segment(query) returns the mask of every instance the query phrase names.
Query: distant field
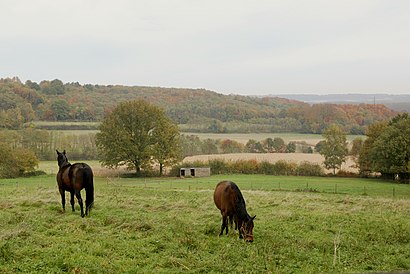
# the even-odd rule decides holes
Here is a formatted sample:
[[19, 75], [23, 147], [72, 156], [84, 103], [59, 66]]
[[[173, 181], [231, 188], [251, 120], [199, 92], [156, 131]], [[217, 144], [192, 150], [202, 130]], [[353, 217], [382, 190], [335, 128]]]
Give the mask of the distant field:
[[33, 124], [36, 128], [40, 129], [55, 132], [67, 134], [79, 135], [93, 133], [97, 133], [98, 131], [99, 122], [78, 122], [44, 121], [37, 121], [30, 124]]
[[[195, 135], [202, 139], [222, 139], [220, 140], [229, 139], [234, 140], [239, 142], [245, 144], [251, 139], [253, 139], [257, 141], [261, 141], [267, 138], [272, 138], [278, 137], [283, 139], [287, 144], [291, 141], [304, 141], [308, 144], [314, 146], [320, 141], [324, 139], [321, 134], [311, 134], [289, 133], [232, 133], [226, 134], [220, 133], [222, 134], [210, 133], [195, 133], [183, 132], [180, 134], [189, 135]], [[366, 136], [354, 135], [347, 135], [347, 140], [350, 141], [358, 137], [364, 138]]]
[[[116, 176], [120, 173], [124, 171], [124, 169], [119, 169], [115, 170], [102, 167], [98, 160], [85, 160], [87, 161], [83, 161], [90, 165], [93, 171], [94, 175], [99, 177]], [[42, 170], [48, 174], [57, 174], [58, 170], [58, 168], [57, 161], [40, 161], [38, 168], [38, 170]], [[82, 162], [80, 161], [69, 161], [72, 163], [79, 162]]]
[[[290, 162], [300, 163], [305, 161], [322, 165], [324, 158], [322, 155], [315, 153], [316, 154], [296, 153], [237, 153], [235, 154], [224, 154], [202, 155], [189, 156], [184, 158], [183, 162], [206, 161], [216, 159], [221, 159], [226, 161], [249, 160], [255, 160], [259, 162], [266, 161], [272, 163], [274, 163], [280, 160], [284, 160]], [[355, 163], [351, 158], [347, 158], [346, 162], [342, 164], [342, 169], [346, 171], [357, 173], [358, 169], [354, 167]], [[333, 170], [325, 170], [328, 172], [333, 172]]]
[[62, 126], [70, 126], [74, 125], [87, 126], [97, 126], [101, 123], [99, 122], [79, 122], [61, 121], [35, 121], [30, 123], [34, 124], [36, 126]]
[[[229, 139], [237, 141], [241, 143], [246, 144], [251, 138], [257, 141], [261, 141], [267, 138], [272, 138], [278, 137], [283, 139], [287, 144], [291, 141], [304, 141], [308, 144], [312, 146], [316, 145], [319, 141], [323, 140], [322, 135], [318, 134], [285, 133], [201, 133], [185, 132], [181, 132], [181, 134], [188, 135], [194, 135], [198, 136], [201, 140], [208, 139], [221, 139], [219, 140]], [[49, 127], [53, 128], [61, 126], [66, 127], [76, 126], [87, 127], [97, 127], [101, 122], [77, 122], [43, 121], [36, 121], [32, 123], [40, 128]], [[97, 133], [99, 131], [96, 129], [72, 129], [65, 130], [57, 129], [51, 131], [55, 131], [66, 134], [72, 134], [77, 135], [93, 133]], [[347, 140], [351, 141], [356, 138], [359, 137], [365, 138], [365, 136], [355, 135], [347, 135]]]

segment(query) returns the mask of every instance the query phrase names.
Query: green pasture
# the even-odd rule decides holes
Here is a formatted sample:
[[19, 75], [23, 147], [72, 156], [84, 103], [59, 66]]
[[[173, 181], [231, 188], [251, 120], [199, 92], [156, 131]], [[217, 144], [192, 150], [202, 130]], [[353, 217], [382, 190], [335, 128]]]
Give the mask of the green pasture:
[[[39, 162], [37, 170], [39, 170], [43, 171], [48, 174], [55, 174], [57, 173], [59, 168], [58, 165], [57, 161], [56, 160], [54, 161], [41, 161]], [[91, 166], [93, 169], [100, 168], [101, 168], [101, 164], [96, 160], [86, 160], [87, 164]], [[81, 161], [73, 161], [73, 163], [76, 162], [83, 162]]]
[[92, 126], [97, 126], [101, 123], [99, 122], [95, 122], [77, 121], [35, 121], [30, 123], [34, 124], [32, 125], [39, 126], [69, 126], [73, 125]]
[[[95, 205], [89, 217], [81, 218], [76, 204], [77, 212], [61, 211], [60, 199], [53, 174], [39, 177], [0, 180], [0, 272], [61, 273], [65, 272], [86, 273], [166, 273], [170, 272], [215, 273], [336, 273], [395, 271], [410, 271], [410, 223], [408, 219], [410, 212], [410, 185], [402, 185], [373, 179], [310, 177], [282, 177], [258, 175], [230, 175], [201, 178], [121, 178], [117, 177], [95, 178]], [[218, 182], [225, 179], [232, 180], [238, 184], [246, 201], [249, 214], [255, 215], [254, 243], [244, 243], [232, 229], [227, 235], [218, 237], [221, 224], [221, 217], [213, 202], [213, 189]]]

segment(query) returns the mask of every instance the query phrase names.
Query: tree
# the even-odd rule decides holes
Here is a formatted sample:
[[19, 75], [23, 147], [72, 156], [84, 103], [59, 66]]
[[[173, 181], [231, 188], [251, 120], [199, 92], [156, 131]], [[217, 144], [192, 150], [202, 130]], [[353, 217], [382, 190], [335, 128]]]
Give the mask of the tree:
[[351, 155], [355, 157], [359, 157], [358, 156], [363, 145], [363, 141], [362, 138], [358, 137], [352, 141], [352, 147], [349, 153]]
[[202, 152], [201, 147], [202, 143], [198, 136], [192, 135], [183, 135], [183, 133], [180, 137], [179, 143], [182, 150], [182, 156], [184, 157], [189, 156], [202, 154]]
[[213, 140], [209, 138], [205, 140], [204, 140], [201, 145], [201, 149], [203, 154], [217, 154], [218, 152], [217, 141]]
[[226, 127], [223, 126], [222, 122], [221, 122], [217, 120], [213, 120], [209, 127], [208, 128], [209, 131], [215, 133], [226, 133], [227, 131]]
[[352, 148], [350, 149], [349, 154], [352, 158], [355, 163], [355, 167], [359, 167], [359, 158], [360, 152], [363, 146], [363, 139], [359, 137], [357, 138], [355, 138], [352, 142]]
[[319, 153], [321, 153], [322, 150], [325, 143], [325, 140], [322, 140], [318, 142], [315, 146], [315, 151]]
[[374, 164], [373, 168], [385, 177], [393, 178], [397, 175], [400, 180], [404, 182], [409, 182], [410, 144], [410, 117], [406, 114], [395, 116], [392, 120], [391, 120], [386, 128], [380, 134], [374, 142], [370, 150], [370, 158]]
[[336, 174], [336, 168], [340, 169], [340, 168], [346, 157], [348, 153], [346, 138], [346, 134], [342, 131], [340, 127], [334, 124], [333, 124], [324, 131], [323, 136], [326, 139], [321, 150], [320, 154], [324, 156], [325, 159], [323, 163], [327, 169], [333, 169], [333, 173]]
[[365, 132], [367, 137], [362, 146], [360, 150], [358, 162], [359, 166], [360, 174], [367, 175], [377, 170], [376, 163], [377, 159], [374, 158], [374, 153], [372, 152], [374, 144], [381, 134], [381, 133], [385, 131], [388, 126], [386, 122], [381, 122], [370, 125]]
[[100, 132], [96, 134], [96, 145], [101, 157], [101, 161], [104, 166], [115, 167], [125, 165], [130, 169], [135, 169], [137, 176], [141, 175], [141, 169], [150, 167], [154, 159], [163, 166], [178, 156], [177, 154], [179, 138], [179, 132], [177, 128], [165, 114], [163, 110], [142, 100], [138, 100], [120, 103], [114, 110], [105, 117], [100, 126]]
[[62, 81], [58, 79], [55, 79], [51, 81], [44, 81], [40, 82], [40, 86], [41, 90], [44, 94], [51, 95], [61, 95], [65, 93], [65, 89], [64, 85]]
[[257, 140], [251, 139], [249, 139], [245, 146], [247, 151], [247, 152], [252, 153], [264, 153], [266, 152], [261, 143], [256, 141]]
[[59, 121], [69, 119], [70, 115], [70, 108], [68, 104], [65, 100], [56, 100], [51, 104], [51, 108], [53, 111], [55, 119]]
[[286, 151], [288, 153], [295, 153], [296, 151], [296, 146], [295, 142], [289, 142], [287, 146]]
[[4, 143], [0, 143], [0, 178], [12, 178], [22, 176], [25, 172], [29, 172], [34, 171], [36, 166], [38, 166], [38, 160], [34, 153], [30, 150], [22, 148], [13, 149], [8, 145]]
[[275, 151], [275, 152], [282, 153], [286, 151], [286, 147], [285, 143], [283, 139], [279, 137], [275, 137], [273, 140], [273, 147]]
[[158, 121], [160, 126], [155, 129], [152, 134], [153, 138], [156, 142], [153, 147], [153, 157], [158, 163], [160, 167], [160, 175], [162, 175], [164, 166], [172, 165], [181, 159], [181, 150], [179, 140], [179, 130], [177, 126], [172, 121], [164, 115], [158, 118], [164, 121]]
[[222, 153], [228, 154], [231, 153], [241, 153], [244, 151], [245, 147], [243, 144], [238, 142], [234, 140], [226, 139], [221, 142], [221, 147]]
[[272, 138], [269, 137], [267, 138], [262, 142], [264, 147], [267, 152], [272, 153], [274, 150], [274, 143]]

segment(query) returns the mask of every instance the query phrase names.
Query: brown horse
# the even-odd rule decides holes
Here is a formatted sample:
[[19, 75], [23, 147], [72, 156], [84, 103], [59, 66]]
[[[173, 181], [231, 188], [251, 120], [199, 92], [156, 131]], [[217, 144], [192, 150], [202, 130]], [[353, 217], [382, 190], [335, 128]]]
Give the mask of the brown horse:
[[245, 238], [243, 239], [248, 242], [253, 242], [253, 229], [254, 225], [253, 221], [256, 216], [252, 217], [247, 213], [245, 201], [238, 187], [235, 183], [228, 181], [221, 181], [216, 187], [214, 194], [214, 201], [217, 208], [221, 211], [222, 219], [222, 224], [221, 228], [220, 237], [223, 233], [224, 229], [226, 229], [226, 234], [228, 234], [228, 219], [231, 226], [233, 221], [235, 222], [235, 229], [239, 229], [239, 239]]
[[[81, 218], [88, 214], [93, 204], [94, 199], [93, 172], [89, 165], [84, 163], [80, 163], [70, 164], [67, 159], [65, 150], [61, 153], [56, 149], [57, 154], [57, 158], [59, 169], [56, 177], [60, 194], [61, 194], [61, 199], [63, 210], [65, 210], [65, 191], [70, 192], [71, 196], [70, 202], [72, 207], [72, 211], [74, 211], [74, 194], [77, 199], [80, 206], [81, 212]], [[85, 215], [83, 208], [83, 202], [80, 191], [85, 188], [86, 194], [86, 200], [85, 202], [86, 206]]]

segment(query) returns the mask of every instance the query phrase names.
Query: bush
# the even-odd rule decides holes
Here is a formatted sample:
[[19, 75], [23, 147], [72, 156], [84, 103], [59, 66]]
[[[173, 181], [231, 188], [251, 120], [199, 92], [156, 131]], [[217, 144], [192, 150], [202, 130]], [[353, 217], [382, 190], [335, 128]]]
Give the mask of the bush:
[[31, 150], [21, 148], [15, 149], [10, 148], [7, 144], [0, 143], [0, 178], [13, 178], [18, 177], [23, 175], [27, 172], [33, 172], [38, 164], [38, 160], [34, 154]]
[[257, 161], [255, 160], [238, 160], [234, 162], [230, 162], [229, 169], [230, 173], [236, 173], [251, 174], [255, 174], [259, 173], [259, 165]]
[[278, 160], [274, 165], [274, 174], [272, 175], [287, 175], [285, 176], [292, 175], [296, 175], [296, 170], [297, 164], [292, 162], [288, 162], [283, 160]]
[[209, 160], [209, 166], [211, 169], [211, 174], [226, 174], [227, 172], [227, 164], [224, 160], [218, 159], [212, 159], [214, 160]]
[[273, 175], [275, 172], [275, 165], [266, 161], [262, 161], [259, 165], [259, 173], [260, 173], [268, 175]]
[[248, 160], [226, 161], [222, 159], [212, 159], [214, 160], [204, 161], [186, 162], [178, 165], [174, 165], [171, 169], [169, 173], [170, 176], [179, 176], [179, 169], [185, 167], [211, 167], [211, 174], [258, 174], [290, 176], [292, 175], [307, 176], [324, 176], [324, 171], [321, 165], [305, 161], [299, 164], [282, 160], [280, 160], [275, 163], [270, 163], [266, 161], [258, 162], [255, 160]]
[[324, 175], [324, 171], [322, 167], [318, 164], [305, 161], [304, 161], [297, 166], [296, 170], [296, 174], [300, 176], [322, 176]]
[[338, 177], [358, 177], [358, 174], [348, 171], [344, 170], [342, 170], [342, 169], [338, 171], [336, 175]]

